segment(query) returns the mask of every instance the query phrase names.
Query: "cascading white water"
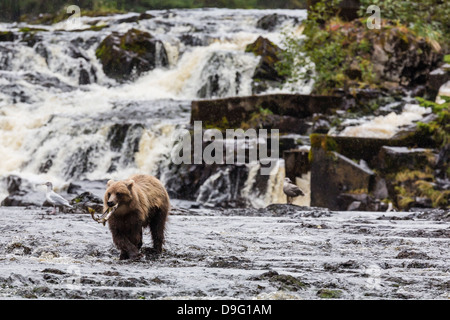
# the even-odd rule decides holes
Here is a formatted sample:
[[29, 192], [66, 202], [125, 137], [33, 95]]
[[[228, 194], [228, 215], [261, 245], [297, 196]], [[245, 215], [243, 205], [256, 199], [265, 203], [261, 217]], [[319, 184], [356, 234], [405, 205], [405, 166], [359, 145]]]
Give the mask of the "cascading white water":
[[[188, 123], [190, 114], [190, 101], [199, 98], [222, 97], [251, 94], [252, 74], [259, 60], [251, 53], [245, 53], [245, 47], [261, 35], [279, 45], [282, 30], [295, 30], [295, 22], [306, 18], [306, 10], [247, 10], [205, 9], [195, 10], [150, 11], [154, 18], [131, 23], [119, 23], [119, 20], [134, 15], [130, 14], [96, 18], [82, 17], [74, 23], [66, 21], [50, 26], [29, 26], [22, 24], [1, 24], [1, 29], [14, 31], [18, 36], [17, 41], [0, 43], [0, 153], [0, 177], [16, 174], [36, 183], [51, 180], [57, 188], [65, 187], [69, 181], [81, 179], [121, 179], [136, 171], [153, 174], [167, 164], [173, 134]], [[145, 31], [163, 42], [169, 61], [169, 67], [158, 67], [132, 82], [119, 84], [105, 75], [95, 53], [98, 44], [113, 31], [124, 33], [133, 28]], [[272, 13], [284, 14], [291, 17], [272, 32], [256, 28], [256, 22], [262, 17]], [[24, 34], [19, 29], [24, 27], [36, 27], [49, 30], [28, 34], [28, 41], [23, 40]], [[95, 25], [108, 25], [100, 31], [88, 30], [95, 21]], [[0, 199], [7, 195], [3, 182], [0, 186]], [[211, 86], [211, 78], [218, 87], [214, 90]]]

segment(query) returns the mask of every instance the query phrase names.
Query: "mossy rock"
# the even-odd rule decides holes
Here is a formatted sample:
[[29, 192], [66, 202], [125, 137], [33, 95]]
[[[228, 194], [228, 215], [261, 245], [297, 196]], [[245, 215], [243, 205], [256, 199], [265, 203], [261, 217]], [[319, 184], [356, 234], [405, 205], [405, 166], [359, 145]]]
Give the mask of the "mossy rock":
[[255, 81], [255, 86], [253, 92], [257, 88], [266, 88], [267, 86], [263, 84], [268, 81], [272, 85], [274, 85], [274, 82], [283, 82], [285, 79], [285, 77], [279, 73], [275, 65], [280, 61], [282, 53], [281, 49], [266, 38], [259, 36], [256, 41], [246, 46], [246, 52], [251, 52], [257, 56], [261, 56], [261, 59], [255, 70], [253, 77]]
[[11, 42], [15, 40], [15, 36], [13, 32], [9, 31], [0, 31], [0, 42]]
[[96, 50], [96, 55], [102, 64], [105, 74], [110, 77], [120, 81], [133, 80], [141, 74], [151, 70], [159, 66], [163, 67], [168, 65], [168, 57], [162, 42], [155, 39], [147, 32], [135, 29], [131, 29], [126, 34], [121, 34], [114, 32], [108, 36], [101, 42]]
[[325, 289], [321, 289], [317, 292], [317, 296], [321, 297], [319, 298], [330, 299], [337, 299], [341, 298], [342, 294], [342, 291], [340, 290]]
[[277, 285], [279, 290], [290, 291], [296, 292], [297, 291], [302, 290], [309, 286], [308, 284], [304, 282], [300, 279], [291, 275], [284, 274], [280, 274], [275, 271], [269, 271], [257, 277], [251, 279], [254, 280], [266, 280]]

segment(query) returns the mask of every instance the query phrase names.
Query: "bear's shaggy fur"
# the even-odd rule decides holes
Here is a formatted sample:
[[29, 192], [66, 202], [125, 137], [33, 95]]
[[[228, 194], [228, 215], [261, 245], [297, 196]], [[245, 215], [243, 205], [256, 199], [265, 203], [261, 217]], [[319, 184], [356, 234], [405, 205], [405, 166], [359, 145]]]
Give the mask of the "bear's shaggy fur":
[[104, 199], [104, 212], [110, 208], [117, 207], [111, 216], [108, 221], [109, 228], [112, 234], [113, 242], [120, 251], [120, 259], [139, 259], [142, 255], [138, 252], [142, 245], [142, 229], [149, 225], [153, 242], [153, 248], [156, 253], [161, 253], [164, 240], [164, 233], [166, 220], [170, 209], [169, 197], [166, 190], [162, 184], [157, 178], [147, 175], [133, 175], [127, 180], [114, 182], [113, 180], [108, 181]]

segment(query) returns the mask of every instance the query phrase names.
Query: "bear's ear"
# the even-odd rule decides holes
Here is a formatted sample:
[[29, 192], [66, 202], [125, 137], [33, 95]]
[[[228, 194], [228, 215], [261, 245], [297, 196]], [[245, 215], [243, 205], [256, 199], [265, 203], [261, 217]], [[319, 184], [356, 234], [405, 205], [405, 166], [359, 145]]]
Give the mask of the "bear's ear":
[[135, 181], [131, 179], [125, 182], [125, 183], [127, 186], [129, 190], [131, 190], [135, 182], [133, 182]]
[[107, 183], [107, 187], [109, 187], [113, 182], [114, 184], [114, 180], [109, 180]]

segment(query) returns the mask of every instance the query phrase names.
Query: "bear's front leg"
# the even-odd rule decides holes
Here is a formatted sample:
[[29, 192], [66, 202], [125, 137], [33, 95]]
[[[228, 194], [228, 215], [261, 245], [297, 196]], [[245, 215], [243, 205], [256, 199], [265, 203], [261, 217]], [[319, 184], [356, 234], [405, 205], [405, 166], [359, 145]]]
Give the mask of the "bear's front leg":
[[143, 256], [139, 252], [138, 243], [134, 243], [130, 241], [127, 235], [128, 232], [124, 232], [123, 230], [112, 228], [111, 229], [113, 241], [116, 246], [120, 251], [120, 255], [119, 259], [122, 260], [129, 259], [134, 260], [138, 259]]
[[122, 238], [120, 237], [114, 241], [116, 245], [119, 249], [121, 252], [119, 258], [121, 260], [127, 260], [125, 259], [135, 260], [140, 259], [143, 255], [140, 253], [138, 248], [125, 237]]

